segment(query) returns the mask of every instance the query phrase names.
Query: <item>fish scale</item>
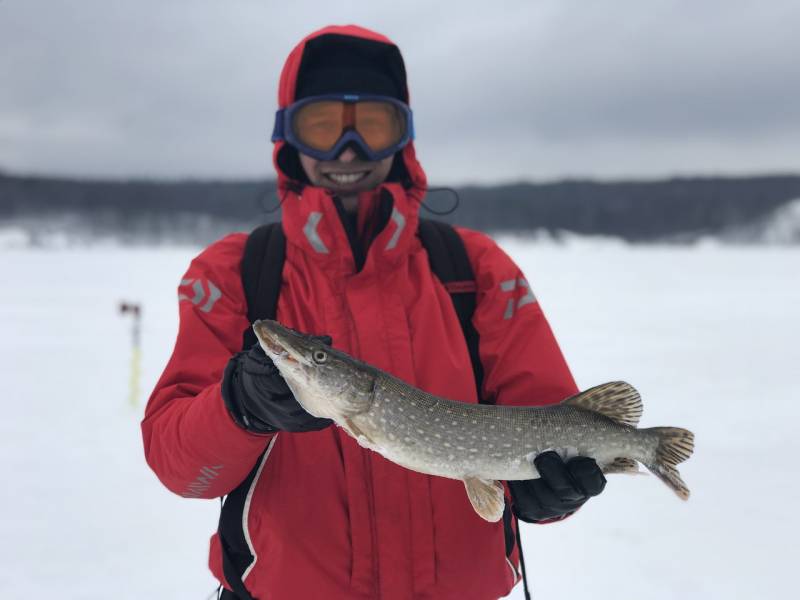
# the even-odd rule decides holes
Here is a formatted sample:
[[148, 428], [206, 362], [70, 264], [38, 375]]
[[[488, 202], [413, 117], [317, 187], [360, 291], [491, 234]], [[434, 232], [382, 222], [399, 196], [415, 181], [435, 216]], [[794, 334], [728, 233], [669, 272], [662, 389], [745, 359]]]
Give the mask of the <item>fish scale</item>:
[[324, 344], [320, 339], [290, 330], [275, 321], [257, 321], [253, 327], [261, 346], [272, 359], [300, 405], [313, 416], [329, 418], [357, 440], [359, 444], [404, 467], [425, 474], [463, 480], [474, 510], [487, 521], [499, 521], [505, 505], [501, 480], [528, 480], [539, 476], [533, 461], [541, 453], [552, 449], [563, 457], [582, 456], [594, 458], [605, 473], [635, 473], [640, 462], [684, 500], [690, 493], [675, 466], [692, 456], [695, 436], [688, 430], [672, 427], [636, 428], [643, 409], [639, 393], [626, 382], [612, 382], [591, 388], [552, 406], [502, 406], [456, 402], [422, 391], [385, 372]]

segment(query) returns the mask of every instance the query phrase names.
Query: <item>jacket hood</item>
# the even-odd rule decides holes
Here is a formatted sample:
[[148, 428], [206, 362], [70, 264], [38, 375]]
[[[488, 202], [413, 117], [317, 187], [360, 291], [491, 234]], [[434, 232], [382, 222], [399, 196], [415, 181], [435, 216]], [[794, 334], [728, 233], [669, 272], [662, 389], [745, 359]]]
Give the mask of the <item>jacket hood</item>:
[[[278, 108], [285, 108], [294, 102], [296, 98], [297, 80], [306, 46], [309, 41], [327, 35], [349, 36], [389, 45], [397, 48], [395, 44], [384, 35], [356, 25], [334, 25], [323, 28], [308, 35], [295, 46], [285, 61], [280, 77], [278, 93]], [[394, 160], [402, 160], [408, 177], [403, 186], [414, 191], [413, 195], [421, 199], [427, 186], [425, 173], [416, 158], [413, 141], [407, 144]], [[273, 162], [278, 174], [278, 185], [280, 190], [297, 189], [302, 183], [294, 178], [281, 167], [280, 155], [290, 150], [284, 140], [275, 143], [273, 154]], [[409, 99], [407, 81], [402, 81], [406, 96], [405, 101], [410, 104]], [[401, 76], [406, 77], [404, 71]]]

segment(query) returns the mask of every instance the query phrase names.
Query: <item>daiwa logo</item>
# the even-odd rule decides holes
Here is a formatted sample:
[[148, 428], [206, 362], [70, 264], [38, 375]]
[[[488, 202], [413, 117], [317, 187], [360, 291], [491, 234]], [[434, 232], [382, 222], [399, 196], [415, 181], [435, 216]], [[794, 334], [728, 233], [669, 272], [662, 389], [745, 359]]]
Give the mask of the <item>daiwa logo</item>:
[[504, 320], [511, 319], [515, 313], [515, 305], [517, 310], [528, 304], [535, 303], [537, 300], [526, 279], [520, 278], [503, 281], [499, 284], [502, 292], [508, 292], [513, 294], [517, 289], [521, 289], [525, 290], [525, 294], [515, 301], [513, 297], [508, 300], [504, 314]]
[[191, 498], [197, 498], [210, 488], [214, 480], [218, 477], [219, 473], [223, 468], [223, 465], [217, 465], [215, 466], [205, 466], [200, 469], [200, 475], [192, 482], [188, 485], [187, 489], [183, 494], [184, 497]]
[[180, 285], [181, 289], [189, 285], [192, 293], [188, 295], [179, 290], [179, 301], [187, 300], [200, 307], [199, 310], [207, 313], [211, 311], [214, 305], [222, 295], [221, 291], [210, 280], [194, 279], [182, 279]]

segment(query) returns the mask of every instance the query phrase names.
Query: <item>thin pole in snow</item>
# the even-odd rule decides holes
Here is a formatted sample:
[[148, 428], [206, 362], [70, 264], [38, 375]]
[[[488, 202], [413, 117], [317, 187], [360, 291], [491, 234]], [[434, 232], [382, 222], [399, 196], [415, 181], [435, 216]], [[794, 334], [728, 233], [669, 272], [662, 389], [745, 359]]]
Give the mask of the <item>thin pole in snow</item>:
[[132, 315], [132, 327], [131, 332], [132, 340], [131, 363], [129, 385], [129, 404], [134, 408], [138, 406], [140, 373], [141, 365], [141, 321], [142, 309], [140, 303], [122, 301], [119, 306], [119, 311], [121, 315]]

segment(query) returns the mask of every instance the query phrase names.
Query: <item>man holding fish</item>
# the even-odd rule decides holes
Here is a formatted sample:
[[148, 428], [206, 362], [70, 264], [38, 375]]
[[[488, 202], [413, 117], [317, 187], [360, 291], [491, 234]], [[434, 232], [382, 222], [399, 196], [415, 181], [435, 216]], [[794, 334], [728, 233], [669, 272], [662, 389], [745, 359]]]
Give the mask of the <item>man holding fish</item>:
[[[242, 348], [251, 326], [241, 275], [248, 235], [232, 234], [206, 248], [191, 264], [180, 287], [180, 327], [174, 352], [150, 399], [142, 426], [147, 461], [167, 488], [189, 498], [226, 498], [218, 532], [211, 538], [210, 568], [223, 587], [222, 598], [490, 599], [507, 595], [520, 578], [514, 514], [524, 521], [546, 523], [566, 518], [605, 487], [604, 473], [593, 458], [540, 447], [516, 467], [530, 478], [512, 483], [438, 474], [392, 458], [352, 419], [348, 424], [321, 410], [310, 415], [259, 344]], [[286, 244], [276, 312], [277, 321], [293, 330], [327, 336], [313, 339], [309, 360], [335, 349], [369, 364], [392, 381], [404, 382], [432, 397], [488, 409], [556, 404], [578, 391], [540, 307], [523, 273], [488, 236], [457, 228], [474, 274], [475, 309], [471, 321], [477, 336], [482, 378], [476, 379], [464, 334], [449, 291], [433, 271], [418, 233], [420, 207], [426, 192], [426, 177], [414, 154], [412, 117], [403, 61], [397, 46], [380, 34], [355, 26], [327, 27], [308, 36], [290, 53], [281, 75], [274, 151]], [[441, 439], [450, 460], [464, 466], [491, 458], [475, 455], [492, 445], [487, 424], [483, 440]], [[431, 439], [441, 434], [430, 422], [414, 427], [408, 417], [402, 427]], [[400, 400], [369, 417], [377, 424], [404, 409]], [[289, 357], [288, 350], [274, 345], [274, 357]], [[381, 443], [402, 433], [388, 428]]]

